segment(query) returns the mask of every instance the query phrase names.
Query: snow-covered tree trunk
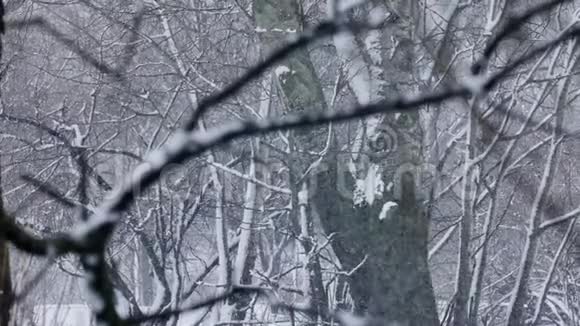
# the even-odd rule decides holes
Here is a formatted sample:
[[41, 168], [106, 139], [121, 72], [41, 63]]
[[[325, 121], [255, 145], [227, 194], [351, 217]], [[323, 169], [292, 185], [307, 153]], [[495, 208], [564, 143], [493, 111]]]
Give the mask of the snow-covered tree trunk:
[[[238, 249], [233, 262], [232, 271], [232, 285], [251, 284], [252, 278], [251, 272], [255, 265], [256, 256], [255, 239], [255, 217], [258, 191], [256, 183], [252, 182], [247, 182], [244, 196], [242, 220], [239, 227], [239, 240]], [[245, 319], [248, 306], [251, 301], [251, 295], [246, 294], [232, 296], [228, 301], [232, 309], [229, 310], [229, 316], [224, 316], [223, 320], [230, 320], [241, 321]], [[252, 145], [249, 170], [247, 175], [254, 180], [257, 176], [256, 155], [256, 151], [259, 151], [259, 139], [252, 140]]]
[[[301, 191], [302, 183], [299, 178], [307, 171], [308, 163], [300, 153], [309, 150], [321, 150], [325, 143], [320, 140], [327, 138], [310, 134], [306, 135], [299, 131], [291, 131], [289, 135], [288, 163], [290, 188], [292, 192], [291, 199], [292, 210], [291, 215], [292, 222], [300, 233], [300, 245], [305, 253], [304, 258], [305, 271], [303, 276], [308, 289], [306, 290], [316, 312], [326, 308], [327, 300], [323, 286], [319, 258], [315, 254], [311, 255], [316, 243], [313, 228], [313, 217], [308, 208], [308, 198], [299, 198], [306, 194]], [[274, 68], [275, 74], [287, 113], [298, 113], [304, 111], [321, 111], [328, 110], [319, 79], [316, 73], [307, 48], [302, 48]], [[256, 30], [259, 34], [263, 50], [267, 53], [284, 44], [287, 39], [303, 29], [303, 15], [299, 2], [295, 1], [255, 0], [253, 6]], [[319, 313], [309, 315], [311, 322], [316, 322]], [[320, 134], [319, 130], [312, 133]]]
[[[213, 180], [213, 184], [215, 191], [216, 203], [215, 215], [216, 223], [215, 221], [217, 249], [219, 260], [217, 272], [218, 274], [218, 294], [225, 293], [230, 289], [231, 283], [231, 269], [228, 251], [228, 238], [226, 217], [224, 214], [224, 208], [225, 204], [224, 199], [224, 187], [217, 172], [214, 167], [211, 172], [211, 177]], [[232, 315], [229, 310], [233, 308], [226, 303], [218, 304], [216, 308], [217, 314], [217, 318], [216, 322], [222, 321]], [[223, 312], [219, 310], [222, 305], [224, 310]]]
[[577, 223], [576, 218], [574, 220], [568, 223], [568, 227], [566, 232], [553, 258], [552, 263], [548, 271], [544, 281], [537, 299], [533, 316], [532, 320], [529, 324], [533, 326], [540, 325], [540, 323], [546, 299], [557, 267], [568, 243]]
[[[423, 197], [417, 186], [421, 174], [422, 156], [422, 136], [418, 113], [376, 116], [365, 120], [359, 127], [352, 152], [371, 152], [368, 156], [360, 154], [348, 159], [328, 159], [336, 164], [320, 175], [319, 182], [326, 189], [318, 191], [316, 202], [318, 210], [327, 232], [336, 232], [337, 236], [333, 247], [344, 268], [348, 270], [360, 264], [362, 258], [368, 255], [368, 259], [350, 277], [350, 286], [356, 312], [367, 313], [380, 324], [437, 325], [438, 321], [433, 290], [427, 262], [427, 241], [429, 224], [422, 206]], [[413, 64], [416, 57], [413, 39], [416, 35], [417, 2], [394, 4], [388, 1], [373, 1], [364, 8], [356, 9], [351, 17], [373, 21], [388, 20], [387, 27], [357, 36], [342, 34], [333, 38], [337, 50], [344, 63], [350, 87], [361, 105], [386, 98], [392, 98], [403, 92], [412, 93], [418, 91], [408, 86], [417, 74]], [[339, 178], [346, 178], [345, 184], [354, 195], [350, 201], [341, 200], [339, 205], [335, 198], [345, 198], [338, 189]]]
[[[256, 266], [258, 251], [257, 245], [259, 236], [255, 221], [259, 218], [259, 213], [263, 207], [263, 198], [268, 195], [268, 190], [259, 186], [254, 182], [250, 181], [246, 183], [242, 221], [239, 227], [239, 243], [233, 266], [232, 275], [234, 284], [252, 284], [252, 271]], [[257, 161], [268, 162], [269, 158], [269, 154], [268, 150], [265, 146], [261, 146], [261, 138], [256, 138], [251, 141], [251, 153], [250, 162], [247, 175], [252, 179], [261, 180], [270, 185], [268, 168], [262, 164], [257, 164]], [[248, 313], [252, 299], [252, 295], [248, 294], [236, 295], [229, 301], [235, 305], [235, 309], [232, 313], [232, 320], [241, 321], [252, 316]], [[271, 74], [264, 77], [262, 84], [263, 88], [261, 92], [258, 112], [261, 117], [266, 118], [269, 116], [271, 101], [272, 78]]]
[[[242, 221], [240, 225], [240, 238], [236, 257], [232, 272], [233, 274], [233, 280], [234, 284], [241, 284], [244, 274], [247, 269], [246, 264], [251, 249], [251, 241], [255, 207], [256, 201], [256, 184], [253, 182], [246, 182], [246, 190], [244, 200], [244, 205]], [[248, 175], [249, 177], [254, 178], [256, 177], [256, 167], [254, 154], [252, 154]], [[252, 148], [252, 152], [256, 151]]]
[[[472, 164], [475, 156], [475, 106], [468, 113], [466, 132], [466, 149], [464, 165], [462, 205], [462, 211], [463, 215], [460, 222], [460, 230], [457, 271], [456, 276], [455, 299], [456, 305], [453, 314], [453, 325], [458, 326], [467, 325], [469, 312], [469, 290], [471, 281], [470, 254], [471, 233], [472, 229], [472, 222], [475, 215], [474, 208], [474, 201], [476, 184], [476, 179], [475, 168]], [[473, 106], [477, 105], [475, 98]]]

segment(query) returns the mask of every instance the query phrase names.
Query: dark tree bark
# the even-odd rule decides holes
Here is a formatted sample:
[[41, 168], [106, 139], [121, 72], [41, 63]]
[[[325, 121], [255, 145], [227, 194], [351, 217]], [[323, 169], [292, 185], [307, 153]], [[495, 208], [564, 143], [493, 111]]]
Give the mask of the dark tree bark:
[[[10, 314], [13, 295], [10, 271], [10, 254], [7, 240], [0, 236], [0, 326], [8, 326], [10, 321]], [[5, 215], [4, 211], [2, 194], [1, 175], [1, 167], [0, 170], [0, 215]]]
[[[423, 161], [422, 148], [422, 133], [417, 112], [395, 116], [391, 115], [382, 118], [379, 129], [389, 131], [391, 135], [380, 134], [376, 137], [394, 137], [395, 148], [365, 145], [368, 152], [379, 151], [368, 158], [368, 166], [360, 166], [356, 177], [360, 180], [373, 174], [368, 169], [377, 168], [381, 173], [376, 173], [376, 178], [381, 178], [385, 188], [380, 198], [358, 204], [344, 199], [337, 187], [343, 177], [345, 188], [355, 190], [357, 182], [344, 166], [345, 162], [337, 157], [329, 157], [329, 170], [318, 175], [318, 184], [321, 189], [316, 192], [315, 202], [326, 232], [336, 232], [337, 236], [333, 246], [344, 268], [349, 270], [361, 265], [350, 277], [351, 294], [357, 313], [370, 315], [372, 325], [438, 325], [438, 318], [431, 278], [427, 262], [429, 222], [421, 203], [417, 180], [420, 176]], [[379, 49], [360, 48], [370, 74], [374, 71], [381, 71], [373, 77], [381, 86], [377, 91], [377, 98], [392, 98], [403, 92], [415, 92], [404, 85], [411, 85], [416, 67], [412, 64], [417, 56], [414, 39], [417, 33], [420, 13], [417, 8], [417, 2], [388, 2], [374, 1], [366, 8], [361, 9], [363, 18], [378, 7], [387, 5], [386, 11], [399, 16], [398, 22], [381, 31]], [[386, 217], [381, 215], [385, 205], [399, 205]], [[372, 58], [371, 51], [380, 52], [382, 60], [378, 62]], [[394, 55], [385, 49], [396, 49]], [[366, 261], [360, 265], [366, 255]]]

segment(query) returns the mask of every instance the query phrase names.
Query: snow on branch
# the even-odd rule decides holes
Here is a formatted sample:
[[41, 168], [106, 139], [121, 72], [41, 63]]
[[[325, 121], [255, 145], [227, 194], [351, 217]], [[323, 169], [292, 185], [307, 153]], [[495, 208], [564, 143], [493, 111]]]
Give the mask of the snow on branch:
[[[108, 240], [120, 219], [120, 214], [130, 206], [141, 191], [155, 183], [161, 175], [163, 170], [174, 164], [178, 164], [235, 139], [277, 131], [310, 127], [386, 113], [399, 113], [417, 110], [428, 104], [437, 104], [457, 98], [466, 98], [488, 92], [513, 71], [540, 54], [560, 43], [580, 36], [580, 28], [570, 28], [554, 39], [537, 47], [500, 70], [474, 83], [454, 86], [442, 91], [433, 91], [411, 97], [403, 96], [341, 111], [312, 112], [269, 119], [234, 122], [207, 130], [201, 130], [196, 128], [204, 115], [212, 108], [235, 95], [245, 86], [297, 50], [307, 46], [319, 39], [345, 31], [356, 32], [375, 27], [363, 24], [330, 20], [322, 23], [310, 30], [300, 34], [292, 41], [269, 56], [222, 90], [202, 101], [193, 115], [182, 130], [173, 135], [164, 146], [148, 155], [125, 182], [98, 207], [88, 221], [77, 226], [71, 233], [50, 239], [38, 239], [16, 224], [4, 213], [0, 214], [0, 237], [5, 238], [26, 252], [37, 255], [78, 253], [87, 272], [87, 279], [94, 294], [102, 301], [97, 316], [99, 321], [107, 325], [134, 324], [150, 320], [168, 318], [183, 312], [212, 305], [240, 292], [252, 292], [270, 297], [272, 304], [294, 311], [308, 311], [309, 307], [286, 305], [274, 300], [267, 290], [261, 288], [235, 287], [218, 296], [185, 308], [123, 321], [116, 312], [113, 301], [112, 283], [108, 280], [104, 253]], [[497, 34], [487, 46], [482, 58], [471, 67], [472, 74], [480, 76], [487, 62], [502, 40], [519, 28], [534, 15], [546, 11], [563, 2], [554, 0], [534, 8], [510, 20]], [[98, 61], [90, 54], [78, 47], [40, 18], [30, 20], [7, 23], [7, 28], [22, 28], [28, 26], [36, 26], [45, 29], [101, 72], [120, 78], [120, 71]], [[336, 316], [334, 312], [325, 311], [327, 315], [336, 319], [345, 320], [344, 316]], [[555, 220], [562, 221], [571, 218], [575, 211]], [[360, 3], [363, 1], [351, 1], [348, 3]]]
[[549, 11], [557, 6], [572, 1], [568, 0], [552, 0], [538, 5], [526, 11], [519, 15], [508, 17], [507, 16], [506, 23], [490, 41], [486, 46], [482, 56], [471, 68], [472, 73], [476, 75], [480, 74], [486, 67], [488, 61], [499, 45], [503, 41], [510, 35], [516, 32], [528, 21], [539, 14]]
[[[162, 170], [171, 164], [184, 162], [186, 159], [197, 156], [210, 149], [238, 138], [289, 129], [311, 127], [333, 122], [338, 122], [383, 113], [400, 113], [419, 109], [424, 105], [435, 104], [461, 97], [468, 97], [472, 95], [473, 87], [460, 85], [443, 91], [430, 92], [408, 98], [403, 96], [390, 100], [386, 100], [337, 112], [316, 112], [255, 121], [236, 122], [214, 128], [206, 131], [194, 130], [200, 117], [212, 107], [217, 105], [234, 95], [251, 81], [299, 48], [306, 46], [318, 39], [346, 30], [356, 32], [369, 27], [364, 25], [351, 23], [337, 24], [331, 21], [322, 23], [310, 31], [304, 33], [295, 40], [277, 51], [221, 91], [203, 100], [183, 131], [179, 131], [160, 149], [151, 153], [134, 171], [129, 180], [106, 201], [102, 204], [93, 218], [90, 228], [83, 227], [76, 230], [77, 236], [92, 234], [100, 228], [116, 221], [115, 214], [126, 209], [138, 193], [156, 181]], [[552, 40], [535, 48], [527, 54], [517, 59], [507, 66], [478, 83], [488, 91], [500, 82], [506, 75], [553, 46], [580, 35], [580, 28], [571, 28]], [[520, 18], [519, 24], [509, 24], [507, 29], [512, 30], [523, 23]], [[546, 10], [554, 6], [553, 1], [540, 7]], [[497, 41], [488, 47], [488, 51], [496, 48]], [[530, 11], [536, 15], [539, 11], [537, 7]], [[498, 33], [505, 36], [509, 35], [509, 31]], [[9, 26], [19, 24], [9, 22]], [[521, 17], [530, 17], [525, 14]]]
[[185, 130], [190, 131], [195, 128], [203, 115], [211, 108], [222, 102], [223, 100], [231, 97], [236, 94], [245, 86], [284, 59], [296, 51], [309, 45], [320, 39], [335, 35], [341, 32], [347, 32], [358, 33], [365, 30], [378, 28], [378, 26], [363, 23], [351, 22], [341, 22], [333, 20], [329, 20], [321, 23], [311, 29], [297, 35], [295, 39], [284, 46], [276, 50], [260, 63], [251, 68], [235, 81], [224, 88], [220, 91], [202, 100], [194, 113], [192, 118], [186, 123]]

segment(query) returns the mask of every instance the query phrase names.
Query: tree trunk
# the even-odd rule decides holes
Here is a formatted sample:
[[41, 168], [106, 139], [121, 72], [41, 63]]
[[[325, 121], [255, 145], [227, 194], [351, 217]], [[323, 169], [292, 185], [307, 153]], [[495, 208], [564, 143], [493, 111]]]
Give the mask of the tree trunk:
[[473, 108], [468, 113], [466, 133], [466, 151], [464, 165], [462, 204], [463, 216], [461, 217], [460, 228], [458, 259], [455, 290], [455, 308], [453, 312], [453, 326], [462, 326], [467, 325], [469, 313], [469, 292], [472, 274], [470, 267], [470, 248], [472, 226], [472, 222], [474, 218], [474, 201], [475, 193], [474, 188], [476, 188], [472, 163], [475, 156], [474, 140], [475, 136], [475, 109], [477, 99], [474, 99]]
[[[366, 119], [360, 128], [353, 152], [371, 152], [370, 156], [344, 159], [336, 156], [329, 158], [328, 170], [320, 174], [318, 180], [320, 188], [315, 199], [320, 216], [327, 232], [337, 232], [334, 248], [344, 268], [348, 270], [358, 266], [363, 258], [367, 257], [365, 263], [350, 276], [351, 295], [357, 312], [369, 314], [374, 323], [385, 325], [438, 325], [438, 317], [427, 259], [429, 222], [421, 204], [422, 199], [417, 186], [422, 170], [422, 135], [417, 112]], [[337, 49], [347, 69], [347, 77], [360, 104], [393, 97], [402, 92], [417, 91], [404, 85], [413, 84], [415, 51], [412, 40], [415, 30], [404, 26], [415, 27], [416, 3], [402, 2], [396, 9], [396, 15], [401, 15], [402, 25], [389, 24], [389, 28], [382, 31], [372, 31], [365, 35], [355, 37], [340, 35], [335, 38]], [[353, 14], [362, 17], [368, 16], [380, 17], [391, 11], [393, 5], [377, 2]], [[351, 200], [346, 201], [344, 190], [353, 194]], [[347, 165], [356, 165], [356, 171], [351, 173]], [[360, 82], [367, 83], [366, 87], [360, 87]], [[389, 211], [396, 203], [397, 209]]]
[[[7, 240], [0, 237], [0, 326], [8, 326], [10, 321], [10, 315], [12, 303], [12, 298], [13, 294], [12, 289], [10, 262], [10, 254]], [[0, 171], [0, 214], [5, 215], [4, 212], [2, 193], [1, 176], [1, 168]]]
[[[312, 301], [315, 313], [309, 315], [310, 322], [316, 323], [322, 309], [327, 309], [327, 300], [323, 285], [320, 262], [317, 255], [309, 255], [316, 246], [313, 229], [313, 219], [308, 198], [298, 198], [304, 194], [300, 178], [307, 168], [308, 163], [301, 153], [307, 150], [321, 151], [325, 143], [320, 140], [328, 138], [320, 135], [326, 133], [322, 127], [307, 134], [299, 130], [290, 132], [288, 163], [290, 188], [292, 192], [291, 204], [292, 208], [291, 216], [292, 222], [300, 235], [300, 245], [305, 253], [304, 270], [304, 292]], [[285, 60], [274, 69], [287, 113], [298, 113], [302, 111], [319, 111], [328, 110], [320, 81], [316, 73], [307, 49], [302, 48]], [[302, 14], [299, 1], [256, 0], [253, 5], [256, 28], [260, 36], [264, 52], [269, 52], [282, 45], [288, 37], [303, 29]]]
[[[10, 272], [10, 260], [8, 244], [4, 239], [0, 239], [0, 326], [8, 326], [10, 321], [10, 315], [12, 296], [12, 288]], [[1, 205], [0, 209], [2, 209]]]

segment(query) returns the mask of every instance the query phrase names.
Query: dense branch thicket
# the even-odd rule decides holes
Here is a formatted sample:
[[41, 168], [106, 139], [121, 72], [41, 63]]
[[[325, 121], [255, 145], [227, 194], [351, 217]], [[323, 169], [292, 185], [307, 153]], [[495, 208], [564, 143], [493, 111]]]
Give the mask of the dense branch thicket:
[[572, 325], [580, 320], [576, 219], [578, 213], [576, 118], [579, 18], [575, 1], [437, 1], [337, 0], [135, 1], [84, 0], [73, 2], [8, 1], [0, 9], [1, 48], [0, 151], [0, 325], [82, 324], [96, 322], [100, 325], [249, 325], [260, 324], [349, 325]]

